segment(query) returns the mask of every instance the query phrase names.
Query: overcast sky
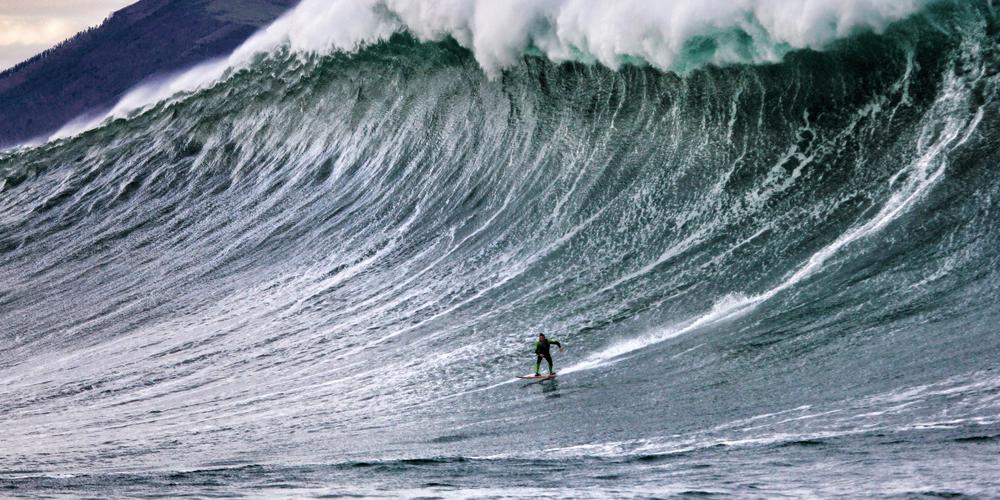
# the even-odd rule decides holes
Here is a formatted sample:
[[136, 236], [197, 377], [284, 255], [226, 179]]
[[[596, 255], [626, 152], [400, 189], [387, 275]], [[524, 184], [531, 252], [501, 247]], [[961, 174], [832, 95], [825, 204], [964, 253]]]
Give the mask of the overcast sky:
[[61, 41], [90, 26], [96, 25], [113, 12], [137, 0], [0, 0], [0, 72]]

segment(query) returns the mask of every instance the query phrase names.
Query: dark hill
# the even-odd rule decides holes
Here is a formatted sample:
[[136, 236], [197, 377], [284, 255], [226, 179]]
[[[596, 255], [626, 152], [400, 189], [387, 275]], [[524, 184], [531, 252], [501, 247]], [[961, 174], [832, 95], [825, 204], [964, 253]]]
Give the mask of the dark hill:
[[83, 114], [102, 111], [112, 106], [126, 91], [153, 75], [180, 70], [212, 58], [228, 54], [258, 29], [267, 24], [296, 4], [299, 0], [141, 0], [114, 13], [99, 26], [82, 32], [57, 46], [27, 60], [0, 74], [0, 147], [14, 145], [56, 130], [69, 121]]

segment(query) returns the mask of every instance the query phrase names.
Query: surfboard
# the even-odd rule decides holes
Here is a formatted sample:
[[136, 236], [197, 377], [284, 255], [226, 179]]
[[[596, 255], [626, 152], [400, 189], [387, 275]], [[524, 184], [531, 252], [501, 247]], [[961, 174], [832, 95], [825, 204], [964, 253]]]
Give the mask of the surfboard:
[[553, 374], [549, 375], [537, 375], [539, 376], [531, 375], [525, 375], [519, 376], [516, 378], [525, 379], [532, 379], [539, 380], [550, 379], [554, 379], [556, 376], [556, 374]]

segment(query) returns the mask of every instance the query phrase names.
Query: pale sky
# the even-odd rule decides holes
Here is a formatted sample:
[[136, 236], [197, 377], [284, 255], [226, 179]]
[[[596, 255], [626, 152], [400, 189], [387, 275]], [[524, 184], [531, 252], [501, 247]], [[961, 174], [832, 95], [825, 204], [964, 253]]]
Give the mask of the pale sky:
[[0, 0], [0, 72], [68, 38], [88, 27], [97, 25], [113, 12], [138, 0]]

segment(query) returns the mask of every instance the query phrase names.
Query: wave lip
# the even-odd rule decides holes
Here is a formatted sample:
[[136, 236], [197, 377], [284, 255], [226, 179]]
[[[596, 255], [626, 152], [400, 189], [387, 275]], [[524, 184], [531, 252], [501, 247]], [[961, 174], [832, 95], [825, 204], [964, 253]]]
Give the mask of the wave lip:
[[74, 120], [49, 138], [68, 137], [174, 96], [207, 88], [233, 72], [250, 66], [259, 56], [287, 50], [300, 55], [352, 52], [405, 31], [426, 42], [451, 38], [474, 53], [475, 59], [490, 78], [519, 63], [525, 54], [541, 55], [554, 62], [574, 61], [601, 64], [615, 70], [626, 64], [651, 65], [661, 70], [684, 73], [709, 65], [777, 63], [790, 51], [798, 49], [821, 50], [832, 42], [863, 32], [881, 32], [892, 23], [912, 15], [936, 0], [850, 0], [846, 1], [710, 0], [695, 4], [684, 2], [647, 3], [637, 0], [596, 4], [585, 0], [486, 2], [472, 0], [424, 1], [381, 0], [307, 0], [246, 41], [228, 57], [205, 63], [177, 75], [130, 90], [106, 115]]
[[540, 53], [555, 62], [570, 61], [598, 62], [613, 69], [630, 62], [643, 61], [663, 70], [683, 70], [707, 64], [776, 62], [791, 49], [822, 49], [833, 41], [869, 31], [879, 33], [893, 22], [906, 18], [928, 5], [933, 0], [903, 0], [891, 2], [876, 0], [821, 1], [813, 0], [759, 0], [650, 3], [636, 0], [598, 4], [584, 0], [488, 2], [472, 0], [426, 1], [376, 0], [305, 0], [293, 11], [245, 43], [236, 53], [238, 59], [283, 47], [299, 53], [323, 53], [352, 51], [403, 30], [426, 42], [451, 38], [472, 51], [485, 72], [492, 74], [518, 63], [525, 53]]
[[[876, 0], [830, 1], [726, 1], [648, 3], [636, 0], [620, 2], [599, 3], [577, 0], [560, 1], [476, 2], [472, 0], [449, 2], [409, 2], [390, 0], [384, 5], [400, 19], [407, 30], [425, 40], [437, 40], [447, 36], [473, 51], [482, 67], [491, 74], [517, 63], [524, 52], [534, 50], [556, 62], [569, 61], [598, 62], [613, 69], [630, 62], [642, 61], [664, 70], [684, 71], [707, 64], [721, 65], [739, 63], [778, 62], [790, 49], [821, 49], [832, 41], [866, 31], [880, 32], [892, 22], [914, 14], [928, 2], [918, 0], [886, 2]], [[313, 5], [303, 4], [303, 9], [312, 9]]]

